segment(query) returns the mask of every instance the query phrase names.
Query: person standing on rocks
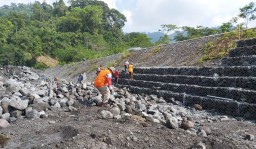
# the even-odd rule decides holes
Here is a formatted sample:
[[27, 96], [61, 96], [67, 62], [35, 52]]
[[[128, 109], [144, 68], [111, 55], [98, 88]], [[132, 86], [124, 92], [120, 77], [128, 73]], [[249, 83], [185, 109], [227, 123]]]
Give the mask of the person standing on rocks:
[[124, 70], [126, 74], [127, 72], [127, 71], [129, 63], [127, 60], [124, 64]]
[[86, 84], [87, 76], [85, 72], [82, 74], [82, 78], [83, 78], [81, 82], [82, 86], [82, 88], [86, 89], [87, 85]]
[[128, 67], [128, 71], [130, 76], [130, 79], [133, 80], [133, 63], [130, 63]]
[[115, 82], [117, 85], [119, 78], [119, 70], [117, 69], [115, 69]]
[[114, 75], [115, 69], [116, 68], [112, 67], [107, 68], [109, 69], [101, 70], [98, 75], [94, 81], [94, 86], [99, 90], [102, 95], [102, 100], [103, 98], [102, 102], [98, 105], [101, 106], [105, 106], [105, 108], [108, 104], [108, 101], [110, 97], [110, 93], [113, 93], [112, 78], [113, 73]]
[[79, 74], [77, 82], [79, 85], [82, 84], [83, 79], [83, 75], [81, 74]]

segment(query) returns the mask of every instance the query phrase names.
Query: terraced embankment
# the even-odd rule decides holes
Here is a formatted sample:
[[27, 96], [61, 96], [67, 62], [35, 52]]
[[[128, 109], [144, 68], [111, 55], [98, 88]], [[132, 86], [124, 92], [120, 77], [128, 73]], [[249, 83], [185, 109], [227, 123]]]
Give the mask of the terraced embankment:
[[186, 105], [201, 104], [206, 109], [212, 110], [234, 116], [244, 117], [248, 119], [256, 119], [255, 109], [256, 111], [256, 66], [254, 65], [255, 57], [253, 50], [256, 44], [256, 39], [250, 39], [237, 42], [237, 48], [231, 50], [229, 55], [230, 57], [223, 58], [221, 62], [222, 65], [218, 67], [146, 67], [135, 68], [134, 73], [134, 80], [128, 79], [126, 74], [121, 75], [122, 79], [120, 81], [119, 87], [125, 87], [130, 89], [134, 93], [138, 93], [155, 94], [165, 98], [165, 100], [170, 101], [174, 99], [181, 101]]

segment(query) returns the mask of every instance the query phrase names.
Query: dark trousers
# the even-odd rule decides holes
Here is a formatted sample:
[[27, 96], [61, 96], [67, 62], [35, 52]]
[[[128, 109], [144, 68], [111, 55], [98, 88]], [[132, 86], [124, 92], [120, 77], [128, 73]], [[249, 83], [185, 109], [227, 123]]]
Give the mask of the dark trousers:
[[119, 77], [115, 77], [115, 83], [118, 84]]
[[125, 68], [125, 72], [127, 72], [127, 65], [125, 65], [124, 68]]

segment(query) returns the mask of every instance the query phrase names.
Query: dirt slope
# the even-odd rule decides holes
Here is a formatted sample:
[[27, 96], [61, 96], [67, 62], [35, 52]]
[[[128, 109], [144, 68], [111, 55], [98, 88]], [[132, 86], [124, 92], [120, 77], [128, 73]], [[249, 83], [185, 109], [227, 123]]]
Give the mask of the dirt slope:
[[[195, 66], [201, 57], [202, 55], [202, 49], [205, 43], [210, 41], [214, 41], [218, 39], [219, 35], [217, 36], [209, 36], [201, 38], [178, 42], [166, 45], [161, 45], [142, 50], [132, 51], [127, 55], [123, 54], [119, 54], [106, 57], [94, 60], [89, 60], [81, 62], [60, 66], [55, 67], [47, 69], [44, 72], [46, 76], [50, 76], [64, 78], [68, 80], [76, 81], [79, 73], [87, 72], [88, 80], [91, 81], [95, 78], [95, 70], [101, 65], [106, 68], [112, 66], [116, 66], [120, 70], [124, 70], [123, 65], [126, 60], [133, 63], [135, 67], [142, 67], [149, 66], [147, 67], [168, 66]], [[218, 65], [218, 61], [214, 62], [209, 62], [202, 64], [203, 66], [208, 65]]]

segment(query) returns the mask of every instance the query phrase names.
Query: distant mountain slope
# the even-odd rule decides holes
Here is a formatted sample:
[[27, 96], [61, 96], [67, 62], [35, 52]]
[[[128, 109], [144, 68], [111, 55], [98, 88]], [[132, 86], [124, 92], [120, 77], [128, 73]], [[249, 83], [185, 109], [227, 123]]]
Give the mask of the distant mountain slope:
[[[159, 40], [161, 36], [162, 37], [165, 35], [161, 32], [147, 32], [149, 33], [145, 33], [150, 39], [151, 37], [151, 42], [153, 43]], [[178, 33], [176, 32], [175, 32], [171, 34], [170, 33], [169, 38], [173, 40], [174, 36]]]
[[159, 41], [159, 38], [164, 36], [165, 35], [161, 32], [150, 32], [145, 34], [150, 38], [151, 38], [151, 42], [153, 43], [157, 41], [158, 39]]

